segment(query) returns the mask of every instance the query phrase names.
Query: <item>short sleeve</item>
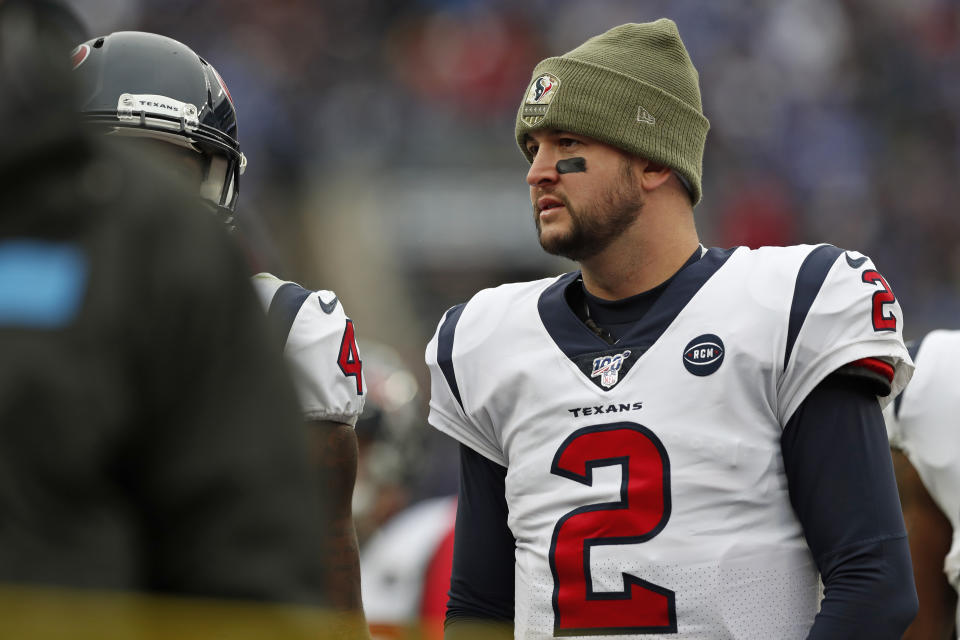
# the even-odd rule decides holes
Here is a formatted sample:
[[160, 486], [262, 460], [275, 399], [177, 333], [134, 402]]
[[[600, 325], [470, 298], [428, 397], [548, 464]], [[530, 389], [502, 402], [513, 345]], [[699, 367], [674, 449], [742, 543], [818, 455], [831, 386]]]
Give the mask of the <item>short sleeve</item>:
[[465, 331], [469, 331], [468, 322], [461, 322], [468, 305], [464, 304], [454, 307], [446, 312], [426, 350], [425, 359], [431, 374], [431, 395], [428, 421], [432, 426], [501, 466], [508, 465], [493, 426], [472, 418], [468, 412], [470, 381], [464, 378], [463, 358], [478, 356], [476, 349], [465, 350], [458, 347], [458, 342], [462, 344]]
[[781, 424], [785, 424], [810, 392], [829, 374], [849, 365], [855, 365], [875, 376], [880, 375], [888, 382], [890, 393], [879, 397], [883, 407], [900, 392], [912, 376], [913, 364], [903, 342], [903, 313], [890, 286], [868, 257], [855, 252], [841, 250], [829, 245], [821, 245], [812, 249], [798, 270], [789, 318], [785, 348], [783, 373], [778, 383], [779, 416]]
[[283, 281], [269, 274], [257, 274], [252, 281], [266, 309], [272, 325], [283, 341], [285, 359], [291, 371], [304, 418], [308, 420], [327, 420], [355, 425], [364, 405], [365, 384], [362, 369], [362, 359], [358, 349], [353, 321], [346, 316], [342, 305], [334, 292], [323, 290], [311, 291], [295, 283]]

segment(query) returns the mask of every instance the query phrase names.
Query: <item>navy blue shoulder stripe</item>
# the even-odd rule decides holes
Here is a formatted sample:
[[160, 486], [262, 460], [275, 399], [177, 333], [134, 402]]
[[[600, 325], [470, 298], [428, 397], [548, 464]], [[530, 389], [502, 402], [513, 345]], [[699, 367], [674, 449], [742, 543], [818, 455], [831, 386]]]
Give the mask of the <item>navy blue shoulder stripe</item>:
[[828, 272], [843, 250], [831, 245], [821, 245], [810, 252], [801, 265], [798, 271], [789, 318], [784, 361], [784, 370], [787, 366], [796, 340], [810, 309], [820, 290]]
[[456, 327], [466, 303], [462, 303], [451, 308], [446, 314], [438, 333], [438, 350], [437, 357], [439, 366], [444, 375], [451, 391], [463, 410], [463, 405], [457, 382], [452, 360], [452, 354], [454, 338]]
[[293, 323], [304, 302], [313, 292], [293, 283], [286, 283], [277, 289], [272, 299], [267, 313], [269, 322], [276, 330], [284, 347], [288, 338]]
[[[911, 359], [916, 363], [918, 353], [922, 343], [926, 335], [917, 340], [908, 342], [906, 346]], [[903, 398], [907, 390], [903, 390], [894, 400], [894, 416], [898, 419]]]

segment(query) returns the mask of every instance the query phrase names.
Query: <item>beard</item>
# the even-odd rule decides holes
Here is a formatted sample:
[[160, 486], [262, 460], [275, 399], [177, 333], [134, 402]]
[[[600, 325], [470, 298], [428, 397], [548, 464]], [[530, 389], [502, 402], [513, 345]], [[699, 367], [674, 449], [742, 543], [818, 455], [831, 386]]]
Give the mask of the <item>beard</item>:
[[564, 257], [578, 262], [598, 255], [634, 223], [639, 216], [644, 204], [643, 194], [632, 174], [630, 162], [625, 160], [621, 173], [622, 180], [615, 183], [594, 202], [576, 209], [571, 206], [567, 198], [558, 194], [551, 194], [561, 200], [569, 215], [570, 227], [566, 233], [543, 236], [538, 209], [534, 203], [534, 220], [540, 244], [547, 253]]

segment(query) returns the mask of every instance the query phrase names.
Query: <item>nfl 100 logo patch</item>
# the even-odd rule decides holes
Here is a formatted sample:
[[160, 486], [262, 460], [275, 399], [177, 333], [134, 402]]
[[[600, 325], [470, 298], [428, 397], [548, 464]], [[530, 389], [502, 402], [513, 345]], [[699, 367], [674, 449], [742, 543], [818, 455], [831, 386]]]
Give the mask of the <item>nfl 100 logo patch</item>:
[[593, 359], [592, 371], [590, 375], [591, 378], [598, 378], [601, 385], [605, 388], [610, 388], [617, 384], [621, 370], [625, 361], [631, 354], [631, 350], [626, 350], [621, 353], [603, 355]]

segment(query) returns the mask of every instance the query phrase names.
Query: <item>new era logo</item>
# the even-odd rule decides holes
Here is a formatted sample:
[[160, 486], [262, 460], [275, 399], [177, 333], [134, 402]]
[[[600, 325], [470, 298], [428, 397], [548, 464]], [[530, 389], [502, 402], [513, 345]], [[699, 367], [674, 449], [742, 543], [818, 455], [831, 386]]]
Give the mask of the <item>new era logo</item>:
[[645, 124], [652, 125], [656, 123], [655, 117], [651, 114], [642, 106], [638, 106], [637, 116], [636, 118], [638, 122]]

